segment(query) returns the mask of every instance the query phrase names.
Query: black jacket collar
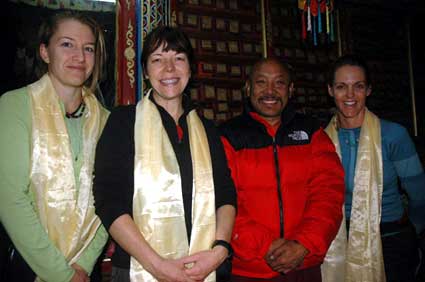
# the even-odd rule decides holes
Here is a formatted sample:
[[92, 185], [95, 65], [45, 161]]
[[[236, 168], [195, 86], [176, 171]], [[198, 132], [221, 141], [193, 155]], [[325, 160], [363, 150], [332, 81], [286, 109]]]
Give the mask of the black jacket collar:
[[[283, 125], [283, 127], [287, 125], [292, 121], [296, 114], [295, 108], [295, 104], [292, 101], [292, 99], [289, 99], [287, 104], [283, 110], [281, 116], [281, 128]], [[248, 96], [245, 100], [244, 105], [244, 113], [250, 117], [249, 113], [254, 112], [256, 112], [252, 106], [252, 105]]]

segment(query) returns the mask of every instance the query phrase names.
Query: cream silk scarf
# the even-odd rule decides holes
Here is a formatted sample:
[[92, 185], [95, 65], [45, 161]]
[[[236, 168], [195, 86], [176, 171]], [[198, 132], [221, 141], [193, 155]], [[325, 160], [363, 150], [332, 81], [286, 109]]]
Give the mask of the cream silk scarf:
[[[149, 97], [150, 93], [138, 103], [136, 111], [135, 132], [135, 180], [133, 200], [133, 218], [140, 231], [148, 243], [160, 256], [170, 259], [177, 259], [204, 250], [210, 249], [215, 237], [215, 201], [211, 159], [208, 142], [204, 127], [195, 110], [191, 111], [187, 117], [193, 172], [192, 221], [192, 233], [189, 247], [186, 229], [179, 166], [172, 145], [163, 126], [159, 111]], [[131, 257], [130, 276], [131, 281], [144, 282], [157, 280], [139, 264], [135, 258]], [[215, 281], [215, 272], [212, 272], [205, 281]]]
[[[338, 234], [328, 252], [322, 267], [323, 282], [358, 282], [362, 281], [375, 282], [385, 282], [385, 275], [380, 230], [381, 207], [383, 187], [383, 175], [380, 120], [375, 115], [366, 109], [365, 117], [361, 129], [357, 154], [351, 215], [350, 221], [349, 238], [347, 243], [344, 219]], [[337, 116], [334, 116], [326, 129], [326, 131], [335, 145], [338, 153], [341, 158], [338, 134]]]
[[54, 244], [62, 253], [70, 264], [76, 261], [94, 237], [97, 230], [100, 225], [100, 221], [94, 212], [92, 189], [92, 175], [96, 143], [106, 122], [108, 113], [98, 102], [92, 93], [83, 87], [83, 99], [86, 106], [86, 113], [84, 113], [83, 142], [83, 163], [79, 175], [79, 184], [75, 179], [70, 142], [64, 119], [64, 114], [61, 109], [59, 99], [47, 73], [38, 81], [28, 86], [28, 93], [31, 99], [32, 121], [32, 149], [30, 175], [30, 190], [34, 195], [36, 212], [49, 237]]

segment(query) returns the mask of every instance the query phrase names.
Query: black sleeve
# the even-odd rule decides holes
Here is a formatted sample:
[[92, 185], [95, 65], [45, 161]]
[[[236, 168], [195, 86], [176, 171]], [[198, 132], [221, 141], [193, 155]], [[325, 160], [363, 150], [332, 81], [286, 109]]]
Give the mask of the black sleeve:
[[97, 145], [94, 169], [94, 177], [93, 190], [95, 202], [95, 211], [108, 231], [115, 219], [124, 214], [128, 214], [132, 217], [132, 202], [134, 187], [134, 136], [135, 106], [127, 106], [125, 107], [119, 107], [113, 110], [110, 115]]
[[214, 185], [215, 187], [215, 201], [216, 209], [224, 205], [231, 205], [236, 208], [237, 204], [236, 197], [236, 192], [234, 184], [230, 174], [230, 169], [228, 168], [227, 161], [222, 143], [217, 129], [211, 121], [204, 120], [204, 125], [207, 133], [210, 150], [212, 164]]

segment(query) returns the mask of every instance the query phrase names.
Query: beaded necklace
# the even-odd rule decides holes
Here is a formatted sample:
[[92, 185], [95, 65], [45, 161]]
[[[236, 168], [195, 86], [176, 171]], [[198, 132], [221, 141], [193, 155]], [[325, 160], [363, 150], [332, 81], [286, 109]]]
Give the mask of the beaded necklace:
[[[78, 107], [74, 112], [70, 113], [66, 112], [65, 116], [66, 116], [67, 119], [76, 119], [80, 118], [84, 114], [85, 108], [86, 107], [84, 101], [82, 101]], [[79, 125], [77, 129], [76, 128], [77, 136], [77, 137], [75, 141], [77, 145], [74, 149], [73, 152], [75, 149], [74, 156], [75, 161], [78, 161], [78, 157], [79, 157], [82, 145], [82, 135], [80, 127]]]
[[82, 101], [78, 107], [74, 112], [70, 113], [66, 112], [66, 114], [65, 114], [67, 118], [79, 118], [83, 115], [85, 108], [85, 103]]

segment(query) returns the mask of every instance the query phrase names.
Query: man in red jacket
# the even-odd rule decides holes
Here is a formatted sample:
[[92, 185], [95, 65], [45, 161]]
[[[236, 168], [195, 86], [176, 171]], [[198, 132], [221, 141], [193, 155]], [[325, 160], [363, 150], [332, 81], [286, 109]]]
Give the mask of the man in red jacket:
[[248, 97], [245, 112], [241, 115], [230, 120], [221, 126], [222, 137], [233, 179], [237, 188], [238, 204], [238, 211], [231, 243], [234, 249], [232, 281], [307, 281], [312, 282], [321, 281], [320, 266], [330, 244], [336, 235], [342, 219], [342, 207], [344, 199], [344, 177], [343, 170], [333, 144], [315, 120], [295, 112], [290, 99], [294, 91], [289, 67], [276, 59], [261, 59], [254, 65], [250, 79], [245, 83]]

